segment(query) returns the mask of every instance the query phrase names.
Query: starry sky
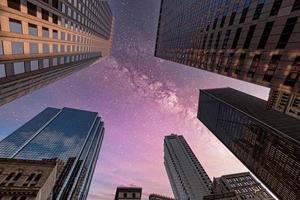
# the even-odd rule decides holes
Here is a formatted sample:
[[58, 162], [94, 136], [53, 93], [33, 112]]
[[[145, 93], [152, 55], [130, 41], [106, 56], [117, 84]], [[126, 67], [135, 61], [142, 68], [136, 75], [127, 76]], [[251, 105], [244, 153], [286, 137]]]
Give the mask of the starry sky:
[[2, 139], [47, 107], [70, 107], [98, 112], [105, 122], [106, 132], [91, 187], [88, 200], [109, 200], [113, 198], [117, 186], [138, 186], [143, 187], [144, 199], [152, 192], [173, 196], [163, 162], [163, 142], [164, 136], [173, 133], [183, 135], [206, 170], [210, 178], [230, 173], [248, 171], [208, 130], [196, 117], [199, 89], [223, 87], [231, 87], [267, 100], [269, 89], [229, 78], [201, 70], [159, 59], [154, 57], [154, 50], [160, 2], [159, 0], [109, 0], [110, 4], [116, 20], [112, 55], [98, 63], [30, 94], [5, 105], [0, 108], [0, 139]]

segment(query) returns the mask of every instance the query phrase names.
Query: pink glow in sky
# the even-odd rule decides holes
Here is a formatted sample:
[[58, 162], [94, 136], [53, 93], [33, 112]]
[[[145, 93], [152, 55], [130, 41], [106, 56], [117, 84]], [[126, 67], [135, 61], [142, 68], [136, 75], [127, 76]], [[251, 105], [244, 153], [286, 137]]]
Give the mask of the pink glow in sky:
[[119, 0], [110, 2], [114, 14], [116, 18], [116, 27], [113, 50], [113, 54], [98, 64], [87, 68], [53, 84], [4, 106], [0, 110], [0, 140], [47, 107], [71, 107], [98, 112], [102, 116], [105, 123], [106, 132], [90, 191], [89, 200], [109, 200], [113, 199], [116, 187], [121, 185], [128, 186], [141, 186], [145, 195], [153, 192], [173, 196], [163, 163], [163, 136], [173, 133], [184, 135], [187, 141], [211, 178], [225, 174], [246, 171], [246, 169], [208, 130], [196, 117], [199, 89], [221, 87], [231, 87], [265, 99], [268, 94], [268, 89], [200, 70], [159, 59], [153, 56], [159, 8], [159, 1], [153, 0]]

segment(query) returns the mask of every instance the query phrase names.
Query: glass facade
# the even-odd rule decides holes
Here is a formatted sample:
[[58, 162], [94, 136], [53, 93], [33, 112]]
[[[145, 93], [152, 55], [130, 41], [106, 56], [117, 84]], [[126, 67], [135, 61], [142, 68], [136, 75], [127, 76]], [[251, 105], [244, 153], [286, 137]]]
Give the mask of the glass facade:
[[300, 124], [298, 120], [273, 110], [268, 110], [265, 108], [266, 101], [257, 98], [229, 88], [224, 89], [204, 90], [200, 92], [198, 117], [205, 126], [251, 171], [280, 199], [291, 200], [296, 200], [300, 198]]
[[64, 167], [61, 173], [59, 174], [53, 194], [53, 199], [86, 199], [94, 170], [100, 149], [104, 134], [104, 125], [97, 113], [78, 110], [67, 108], [59, 109], [51, 108], [47, 108], [30, 121], [0, 142], [0, 157], [5, 158], [25, 159], [32, 160], [51, 159], [56, 158], [64, 162]]

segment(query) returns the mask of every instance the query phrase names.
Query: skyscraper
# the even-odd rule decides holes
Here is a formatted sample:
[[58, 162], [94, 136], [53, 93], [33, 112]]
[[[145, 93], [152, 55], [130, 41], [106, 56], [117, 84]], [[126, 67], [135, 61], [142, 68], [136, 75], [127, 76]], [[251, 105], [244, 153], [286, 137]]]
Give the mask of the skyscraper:
[[300, 124], [298, 120], [274, 110], [268, 110], [265, 106], [267, 102], [258, 98], [249, 95], [230, 88], [223, 88], [221, 89], [201, 90], [200, 93], [198, 113], [198, 117], [205, 126], [260, 180], [276, 195], [281, 199], [288, 200], [300, 200]]
[[0, 105], [2, 105], [42, 87], [96, 62], [101, 58], [109, 55], [112, 47], [112, 36], [114, 25], [114, 19], [108, 3], [103, 0], [87, 0], [83, 1], [75, 0], [0, 0]]
[[5, 158], [29, 160], [56, 159], [61, 163], [58, 167], [58, 176], [53, 193], [53, 199], [86, 199], [96, 163], [104, 135], [104, 127], [100, 117], [98, 117], [98, 113], [79, 110], [68, 108], [59, 109], [53, 108], [47, 108], [35, 117], [0, 142], [0, 157]]
[[189, 146], [182, 135], [173, 135], [165, 136], [164, 143], [164, 163], [174, 195], [176, 199], [185, 200], [197, 200], [201, 199], [205, 196], [211, 194], [210, 185], [211, 187], [211, 181]]
[[212, 188], [213, 194], [208, 196], [204, 197], [204, 200], [215, 200], [219, 199], [226, 200], [224, 199], [231, 200], [249, 199], [262, 200], [275, 200], [261, 185], [249, 172], [244, 172], [246, 173], [241, 173], [226, 175], [216, 178], [214, 178], [213, 182], [213, 186]]
[[161, 5], [156, 44], [155, 52], [155, 56], [164, 59], [180, 63], [226, 76], [265, 86], [271, 88], [268, 104], [265, 106], [287, 114], [295, 118], [300, 119], [300, 52], [299, 48], [300, 44], [300, 40], [298, 34], [298, 30], [300, 26], [300, 4], [298, 0], [291, 0], [287, 1], [279, 0], [272, 0], [268, 1], [262, 0], [255, 1], [247, 0], [236, 1], [194, 0], [162, 0]]

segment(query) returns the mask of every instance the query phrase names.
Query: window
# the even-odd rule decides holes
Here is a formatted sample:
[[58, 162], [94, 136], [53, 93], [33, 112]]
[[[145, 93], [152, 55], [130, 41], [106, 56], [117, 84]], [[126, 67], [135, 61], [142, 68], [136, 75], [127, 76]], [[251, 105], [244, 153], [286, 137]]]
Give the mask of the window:
[[213, 25], [213, 29], [215, 29], [218, 22], [218, 18], [215, 18]]
[[61, 40], [65, 40], [65, 33], [63, 32], [61, 32]]
[[27, 2], [27, 10], [28, 14], [33, 16], [37, 16], [37, 6], [33, 4], [28, 1]]
[[275, 0], [272, 7], [270, 14], [270, 16], [274, 16], [278, 14], [279, 11], [282, 3], [282, 0]]
[[261, 37], [257, 48], [260, 49], [264, 49], [267, 42], [273, 26], [274, 22], [274, 21], [270, 22], [267, 22], [265, 26], [264, 30]]
[[45, 37], [49, 37], [49, 29], [44, 27], [42, 29], [42, 36]]
[[58, 60], [56, 56], [55, 59], [54, 57], [52, 61], [54, 62], [52, 62], [54, 67], [55, 66], [58, 64]]
[[15, 54], [23, 54], [24, 53], [23, 48], [23, 42], [14, 42], [10, 43], [12, 44], [12, 53]]
[[238, 10], [239, 4], [240, 3], [235, 3], [233, 6], [232, 12], [229, 23], [229, 26], [233, 25], [236, 14]]
[[281, 58], [281, 55], [273, 55], [271, 59], [267, 70], [265, 74], [264, 75], [263, 80], [266, 81], [270, 82], [272, 79], [274, 75], [278, 65]]
[[13, 181], [18, 181], [18, 179], [22, 176], [22, 172], [19, 172], [13, 179]]
[[279, 40], [276, 47], [278, 49], [283, 49], [285, 48], [292, 33], [298, 18], [299, 17], [293, 17], [288, 19], [282, 32]]
[[49, 66], [49, 59], [43, 59], [43, 68], [48, 68]]
[[299, 77], [300, 73], [300, 56], [299, 56], [297, 57], [296, 57], [294, 62], [292, 66], [292, 68], [290, 72], [286, 78], [285, 82], [284, 80], [284, 85], [292, 87], [294, 87]]
[[247, 76], [248, 77], [253, 78], [255, 74], [257, 69], [259, 66], [260, 61], [261, 57], [261, 54], [256, 54], [253, 59], [249, 70]]
[[17, 63], [13, 63], [14, 73], [15, 74], [20, 74], [25, 72], [24, 63], [25, 62], [15, 62]]
[[[34, 181], [38, 182], [42, 176], [42, 174], [40, 173], [35, 177]], [[49, 61], [49, 60], [48, 59], [48, 61]]]
[[216, 69], [219, 71], [223, 65], [225, 56], [224, 57], [224, 53], [220, 53], [219, 59], [218, 60]]
[[32, 24], [29, 23], [28, 27], [29, 25], [29, 35], [32, 35], [37, 36], [38, 34], [37, 25], [33, 24]]
[[0, 41], [0, 55], [3, 55], [4, 54], [3, 49], [3, 44], [1, 40]]
[[0, 78], [6, 77], [6, 73], [5, 66], [4, 64], [0, 64]]
[[48, 21], [49, 19], [49, 12], [46, 10], [42, 9], [42, 19]]
[[13, 19], [10, 18], [9, 21], [10, 28], [10, 32], [18, 33], [22, 33], [22, 26], [21, 21]]
[[60, 59], [60, 63], [63, 64], [64, 64], [64, 57], [61, 57]]
[[222, 47], [224, 50], [227, 46], [227, 44], [230, 37], [231, 31], [232, 30], [227, 30], [226, 34], [225, 35]]
[[65, 46], [63, 45], [61, 45], [61, 51], [62, 53], [65, 52]]
[[212, 44], [214, 33], [211, 33], [209, 41], [207, 48], [210, 49]]
[[52, 0], [52, 6], [57, 9], [58, 9], [58, 0]]
[[241, 53], [240, 56], [240, 58], [239, 58], [237, 67], [235, 71], [235, 72], [238, 76], [241, 72], [241, 68], [242, 69], [245, 63], [246, 57], [246, 53]]
[[227, 63], [224, 70], [226, 72], [230, 72], [231, 68], [232, 69], [233, 60], [234, 56], [234, 53], [230, 53], [228, 58]]
[[49, 53], [49, 44], [43, 44], [43, 53]]
[[207, 37], [207, 33], [204, 37], [204, 39], [202, 45], [202, 49], [204, 49], [206, 44]]
[[53, 30], [53, 39], [58, 39], [58, 31], [57, 30]]
[[54, 24], [58, 24], [58, 16], [54, 14], [52, 14], [52, 21]]
[[238, 28], [235, 35], [232, 46], [232, 49], [236, 49], [237, 45], [238, 45], [239, 38], [241, 34], [242, 28]]
[[38, 44], [36, 43], [29, 43], [30, 52], [31, 54], [38, 53]]
[[251, 41], [255, 31], [256, 25], [251, 25], [249, 28], [248, 33], [246, 37], [246, 39], [243, 47], [244, 49], [248, 49], [250, 45]]
[[67, 40], [70, 41], [71, 41], [71, 34], [67, 34]]
[[225, 9], [223, 13], [223, 16], [221, 21], [220, 28], [223, 28], [226, 18], [227, 14], [227, 9]]
[[58, 45], [57, 44], [53, 44], [53, 53], [57, 53], [58, 51]]
[[215, 45], [215, 48], [216, 50], [219, 46], [220, 39], [222, 34], [222, 31], [219, 31], [217, 37]]
[[7, 0], [8, 7], [11, 8], [18, 10], [20, 10], [20, 0]]
[[261, 13], [265, 2], [265, 0], [258, 0], [258, 2], [253, 18], [253, 20], [259, 19]]
[[62, 17], [61, 20], [61, 26], [65, 27], [65, 18]]
[[293, 11], [299, 10], [300, 8], [300, 1], [299, 0], [295, 0], [292, 10]]
[[249, 9], [251, 2], [251, 0], [246, 0], [244, 6], [241, 16], [239, 24], [240, 23], [244, 23], [247, 15], [247, 13]]
[[38, 69], [38, 65], [39, 67], [38, 62], [38, 60], [34, 60], [30, 62], [31, 67], [31, 71], [39, 70]]

